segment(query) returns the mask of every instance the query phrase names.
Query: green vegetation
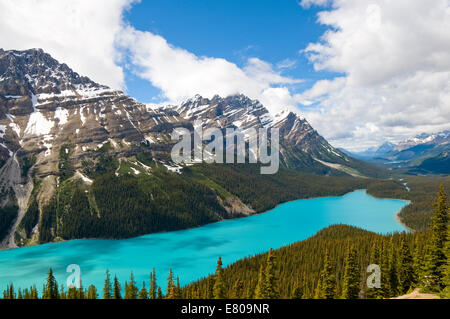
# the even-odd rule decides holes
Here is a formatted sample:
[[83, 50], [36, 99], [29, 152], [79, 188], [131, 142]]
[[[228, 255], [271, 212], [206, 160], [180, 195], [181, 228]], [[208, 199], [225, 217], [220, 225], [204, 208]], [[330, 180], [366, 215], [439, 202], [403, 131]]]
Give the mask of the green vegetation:
[[[20, 157], [19, 162], [20, 160], [21, 173], [22, 177], [26, 177], [28, 173], [31, 168], [36, 162], [36, 160], [37, 160], [35, 155], [30, 155], [26, 156]], [[1, 164], [0, 168], [2, 166]]]
[[14, 222], [17, 218], [18, 214], [18, 207], [14, 205], [15, 206], [9, 206], [2, 208], [0, 208], [0, 241], [2, 241], [8, 234]]
[[[339, 196], [358, 189], [367, 189], [369, 194], [378, 197], [391, 197], [413, 201], [400, 214], [401, 219], [408, 227], [418, 230], [427, 230], [433, 209], [431, 202], [440, 182], [450, 189], [450, 179], [440, 178], [407, 177], [409, 192], [405, 188], [402, 181], [347, 177], [321, 176], [284, 169], [273, 175], [259, 175], [259, 165], [239, 165], [201, 164], [183, 168], [182, 174], [171, 172], [147, 153], [138, 153], [135, 161], [122, 159], [120, 163], [115, 158], [103, 153], [95, 160], [84, 161], [82, 173], [95, 180], [92, 185], [84, 183], [75, 177], [71, 177], [61, 180], [53, 199], [41, 207], [40, 235], [39, 239], [41, 243], [58, 239], [97, 238], [126, 238], [155, 232], [177, 230], [201, 225], [233, 217], [239, 217], [239, 214], [229, 215], [224, 208], [223, 199], [236, 198], [258, 213], [269, 210], [281, 203], [293, 200], [325, 196]], [[28, 238], [37, 218], [37, 209], [34, 193], [22, 224]], [[64, 147], [61, 156], [69, 154]]]

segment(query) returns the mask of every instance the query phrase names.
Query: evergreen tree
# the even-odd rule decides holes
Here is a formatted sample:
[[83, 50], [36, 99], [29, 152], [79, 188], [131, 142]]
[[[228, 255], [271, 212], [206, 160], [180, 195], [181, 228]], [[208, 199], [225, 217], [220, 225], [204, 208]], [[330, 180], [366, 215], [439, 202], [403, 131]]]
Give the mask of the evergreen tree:
[[43, 299], [58, 299], [58, 286], [55, 278], [53, 274], [52, 268], [50, 268], [48, 275], [46, 284], [44, 287]]
[[68, 289], [67, 298], [68, 299], [79, 299], [79, 294], [77, 288], [76, 288], [72, 286]]
[[416, 242], [413, 255], [413, 283], [415, 287], [418, 285], [422, 276], [422, 267], [423, 269], [422, 261], [423, 259], [422, 252], [419, 245]]
[[273, 249], [270, 249], [270, 250], [267, 257], [266, 265], [264, 273], [264, 284], [265, 298], [268, 299], [275, 299], [279, 298], [279, 295], [276, 274], [275, 276], [275, 271], [276, 257], [275, 257]]
[[162, 294], [162, 290], [160, 286], [158, 286], [157, 293], [157, 299], [163, 299], [164, 297], [163, 292]]
[[231, 299], [241, 299], [243, 295], [243, 283], [241, 279], [239, 277], [235, 282], [233, 286], [232, 292], [231, 295]]
[[398, 295], [399, 289], [399, 285], [397, 269], [398, 265], [397, 264], [397, 258], [396, 249], [395, 249], [393, 244], [390, 245], [389, 262], [388, 276], [389, 286], [389, 296], [392, 297]]
[[85, 296], [85, 291], [84, 291], [81, 279], [80, 280], [80, 286], [78, 290], [77, 291], [77, 298], [80, 299], [85, 299], [86, 295]]
[[175, 286], [174, 282], [173, 273], [172, 269], [170, 269], [169, 274], [167, 278], [167, 282], [166, 297], [168, 299], [175, 299]]
[[90, 285], [88, 289], [87, 295], [87, 299], [97, 299], [98, 297], [98, 295], [96, 287], [94, 285]]
[[445, 271], [446, 257], [444, 250], [445, 244], [447, 238], [448, 216], [448, 210], [449, 210], [447, 198], [442, 185], [441, 186], [436, 201], [434, 204], [435, 208], [430, 227], [431, 235], [430, 241], [428, 247], [428, 252], [425, 258], [423, 283], [425, 287], [431, 291], [438, 291], [444, 288], [444, 284], [443, 280]]
[[181, 289], [179, 279], [179, 278], [177, 275], [176, 281], [176, 285], [175, 290], [174, 299], [181, 299]]
[[217, 263], [216, 271], [215, 276], [215, 281], [213, 290], [214, 292], [214, 298], [217, 299], [223, 299], [226, 297], [225, 294], [225, 286], [223, 276], [222, 262], [221, 257], [219, 257]]
[[[382, 246], [380, 242], [377, 242], [372, 252], [369, 263], [374, 264], [379, 266], [381, 271], [381, 268], [381, 248]], [[366, 297], [370, 299], [379, 299], [383, 298], [383, 291], [382, 286], [379, 288], [375, 287], [371, 288], [367, 288]], [[381, 277], [383, 273], [381, 272]]]
[[106, 277], [103, 290], [103, 299], [112, 299], [112, 294], [113, 294], [112, 290], [112, 286], [110, 278], [109, 270], [106, 270]]
[[443, 294], [445, 298], [450, 298], [450, 229], [448, 229], [447, 234], [447, 238], [445, 248], [445, 252], [447, 260], [447, 262], [444, 268], [444, 283], [445, 287], [443, 291]]
[[413, 261], [408, 244], [404, 238], [402, 238], [400, 249], [399, 260], [398, 272], [399, 292], [400, 294], [404, 294], [408, 292], [408, 290], [412, 287], [414, 279], [413, 266]]
[[150, 299], [156, 299], [157, 295], [157, 284], [155, 268], [153, 268], [153, 270], [150, 275], [150, 282], [149, 295]]
[[31, 289], [30, 295], [30, 299], [39, 299], [39, 297], [36, 286], [34, 284]]
[[125, 287], [125, 299], [137, 299], [138, 293], [138, 289], [135, 282], [133, 273], [131, 271], [130, 279], [130, 283], [127, 284], [126, 282]]
[[142, 287], [140, 291], [139, 290], [138, 299], [148, 299], [148, 293], [146, 288], [145, 287], [145, 281], [143, 281]]
[[342, 297], [345, 299], [356, 299], [359, 297], [360, 287], [360, 271], [356, 256], [356, 251], [353, 246], [348, 249], [347, 255], [345, 261], [344, 268], [344, 272], [342, 292]]
[[334, 271], [334, 268], [331, 263], [329, 253], [326, 249], [324, 264], [322, 271], [320, 275], [320, 287], [319, 289], [318, 298], [325, 299], [333, 299], [335, 295], [336, 291], [336, 279]]
[[389, 277], [389, 247], [386, 242], [382, 245], [381, 252], [381, 266], [380, 264], [381, 272], [381, 288], [382, 296], [383, 298], [387, 298], [391, 297], [391, 291]]
[[[262, 265], [261, 264], [258, 276], [258, 281], [255, 290], [255, 299], [263, 299], [265, 298], [265, 294], [264, 279], [265, 278], [264, 273], [264, 269]], [[249, 292], [247, 295], [247, 298], [251, 299]]]
[[113, 290], [113, 299], [122, 299], [121, 292], [121, 286], [116, 276], [114, 277]]
[[64, 285], [62, 285], [60, 286], [59, 299], [67, 299], [67, 295], [64, 288]]

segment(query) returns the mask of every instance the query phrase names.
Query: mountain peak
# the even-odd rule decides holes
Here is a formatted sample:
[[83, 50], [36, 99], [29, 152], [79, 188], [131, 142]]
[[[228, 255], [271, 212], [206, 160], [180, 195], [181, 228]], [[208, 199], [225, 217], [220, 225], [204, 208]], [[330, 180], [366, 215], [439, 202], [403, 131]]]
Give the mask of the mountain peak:
[[31, 49], [22, 51], [14, 50], [6, 50], [0, 49], [0, 83], [1, 84], [0, 94], [7, 95], [30, 96], [34, 94], [48, 93], [59, 94], [63, 91], [67, 90], [101, 88], [107, 88], [96, 83], [85, 76], [81, 76], [65, 64], [60, 63], [49, 54], [40, 49]]

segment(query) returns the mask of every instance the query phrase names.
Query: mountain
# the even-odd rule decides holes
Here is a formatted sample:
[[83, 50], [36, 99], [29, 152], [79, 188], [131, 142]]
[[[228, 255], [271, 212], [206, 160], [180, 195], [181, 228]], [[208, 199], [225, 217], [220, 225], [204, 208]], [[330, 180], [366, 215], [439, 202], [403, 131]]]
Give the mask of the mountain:
[[381, 145], [377, 147], [371, 147], [361, 152], [352, 152], [345, 150], [341, 150], [345, 153], [351, 156], [361, 159], [365, 160], [373, 158], [380, 157], [388, 153], [393, 151], [396, 146], [396, 145], [390, 142], [386, 142]]
[[308, 123], [306, 119], [292, 112], [286, 110], [274, 115], [270, 114], [268, 110], [257, 100], [253, 100], [243, 95], [236, 95], [223, 98], [218, 96], [208, 99], [198, 95], [178, 105], [170, 105], [164, 106], [160, 109], [178, 114], [185, 120], [190, 122], [201, 121], [205, 128], [212, 127], [217, 127], [221, 129], [230, 128], [238, 128], [246, 134], [249, 128], [278, 128], [280, 133], [280, 162], [286, 168], [325, 175], [341, 175], [386, 177], [386, 172], [366, 163], [354, 159], [332, 146]]
[[[114, 90], [81, 76], [40, 49], [21, 51], [0, 50], [0, 247], [12, 247], [75, 238], [123, 238], [147, 233], [187, 228], [219, 220], [246, 215], [267, 209], [283, 201], [321, 194], [338, 194], [360, 185], [361, 181], [327, 179], [327, 183], [319, 184], [320, 177], [311, 178], [303, 173], [312, 173], [325, 176], [364, 176], [387, 177], [386, 171], [348, 156], [331, 146], [304, 118], [288, 111], [272, 116], [260, 102], [241, 95], [208, 99], [197, 96], [180, 104], [155, 108], [138, 102], [120, 91]], [[174, 143], [169, 137], [175, 127], [185, 127], [192, 131], [195, 119], [201, 121], [204, 126], [237, 127], [245, 131], [249, 128], [274, 127], [279, 128], [282, 173], [275, 177], [261, 176], [247, 166], [214, 166], [196, 165], [184, 168], [170, 161], [170, 152]], [[272, 191], [265, 199], [243, 184], [243, 178], [254, 180], [254, 184]], [[227, 181], [221, 180], [225, 173], [229, 176]]]
[[398, 143], [391, 151], [371, 157], [368, 161], [403, 172], [418, 174], [450, 174], [450, 160], [449, 156], [450, 148], [450, 131], [444, 131], [433, 134], [421, 134]]
[[429, 134], [423, 133], [414, 137], [410, 138], [399, 143], [394, 149], [394, 151], [399, 152], [406, 150], [419, 145], [439, 145], [448, 144], [450, 141], [450, 132], [449, 130], [434, 134]]

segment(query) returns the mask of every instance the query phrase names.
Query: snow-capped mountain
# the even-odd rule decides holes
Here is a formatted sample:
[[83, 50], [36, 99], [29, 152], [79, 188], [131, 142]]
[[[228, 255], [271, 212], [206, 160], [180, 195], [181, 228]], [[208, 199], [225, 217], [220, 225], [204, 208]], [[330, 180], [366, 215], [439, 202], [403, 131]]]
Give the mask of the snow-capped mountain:
[[378, 150], [373, 152], [367, 151], [362, 153], [350, 154], [350, 155], [361, 158], [375, 164], [402, 172], [417, 173], [421, 174], [440, 173], [446, 174], [450, 173], [450, 160], [448, 157], [450, 150], [450, 131], [446, 130], [438, 133], [430, 134], [425, 133], [406, 139], [395, 145], [391, 144], [386, 146], [382, 153]]
[[[81, 189], [88, 195], [98, 176], [151, 175], [152, 170], [161, 168], [176, 173], [179, 183], [183, 183], [182, 168], [170, 162], [170, 152], [174, 142], [170, 140], [170, 134], [176, 126], [193, 129], [194, 121], [199, 120], [206, 126], [237, 127], [244, 131], [250, 128], [271, 127], [279, 128], [280, 134], [281, 165], [287, 168], [326, 175], [378, 175], [380, 171], [369, 165], [353, 159], [333, 147], [301, 116], [288, 111], [273, 115], [259, 102], [242, 95], [223, 97], [216, 96], [210, 99], [197, 96], [180, 104], [154, 108], [138, 102], [120, 91], [113, 90], [78, 74], [40, 49], [21, 51], [6, 51], [0, 50], [0, 210], [17, 208], [17, 214], [8, 214], [9, 231], [0, 247], [14, 247], [37, 239], [41, 242], [51, 241], [62, 233], [70, 238], [88, 235], [87, 231], [79, 232], [85, 225], [74, 226], [70, 203], [66, 203], [67, 208], [57, 208], [58, 216], [50, 208], [55, 197]], [[231, 207], [224, 201], [216, 202], [210, 199], [207, 204], [214, 208], [204, 208], [201, 222], [220, 219], [220, 214], [209, 212], [219, 210], [247, 212], [252, 211], [237, 199], [233, 199]], [[94, 212], [101, 218], [102, 211], [93, 196], [77, 194], [89, 202], [90, 212], [84, 219], [89, 219]], [[211, 198], [208, 190], [199, 186], [197, 193], [207, 198]], [[154, 219], [145, 229], [150, 232], [153, 228], [159, 230]], [[183, 225], [190, 221], [194, 226], [196, 222], [190, 215], [183, 219]], [[103, 220], [94, 218], [89, 223], [94, 226]], [[95, 234], [102, 233], [104, 227], [96, 226]], [[111, 225], [121, 220], [112, 219], [107, 222]], [[161, 200], [167, 196], [167, 191], [162, 191]], [[160, 221], [168, 218], [165, 214], [156, 220]], [[180, 221], [172, 221], [169, 225], [179, 225]], [[137, 232], [131, 230], [121, 236]], [[59, 196], [58, 205], [63, 205]], [[153, 193], [161, 192], [158, 187]], [[70, 230], [68, 223], [66, 219], [71, 221]], [[0, 234], [4, 231], [0, 224]]]
[[446, 144], [450, 143], [450, 132], [449, 130], [434, 134], [428, 134], [424, 133], [411, 138], [405, 140], [399, 143], [393, 150], [400, 152], [418, 145], [428, 144], [429, 145], [433, 145]]
[[292, 112], [286, 110], [273, 115], [257, 100], [253, 100], [243, 95], [235, 95], [224, 98], [217, 96], [210, 99], [198, 95], [178, 105], [166, 105], [160, 109], [173, 111], [185, 120], [190, 122], [199, 121], [206, 127], [213, 127], [226, 128], [231, 127], [240, 129], [245, 135], [250, 128], [278, 128], [280, 133], [281, 156], [283, 162], [288, 168], [303, 169], [325, 173], [331, 169], [338, 168], [332, 164], [351, 164], [351, 159], [343, 153], [333, 147], [313, 129], [306, 119]]

